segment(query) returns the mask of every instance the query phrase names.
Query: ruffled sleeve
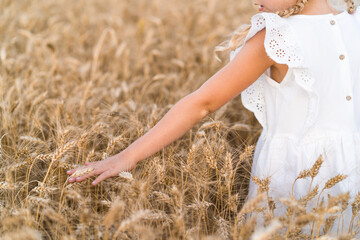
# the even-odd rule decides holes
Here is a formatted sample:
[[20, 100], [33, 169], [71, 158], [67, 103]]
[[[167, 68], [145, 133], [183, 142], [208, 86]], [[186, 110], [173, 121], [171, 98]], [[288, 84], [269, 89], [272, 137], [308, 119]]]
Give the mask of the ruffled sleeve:
[[[266, 33], [264, 45], [267, 54], [271, 58], [276, 62], [282, 64], [286, 64], [290, 67], [304, 67], [304, 60], [302, 50], [300, 46], [296, 40], [291, 28], [291, 27], [287, 21], [276, 14], [264, 12], [253, 15], [251, 19], [251, 27], [245, 39], [244, 44], [250, 39], [258, 32], [266, 27]], [[230, 53], [230, 61], [235, 57], [242, 47], [242, 46], [235, 50]]]
[[[251, 19], [251, 27], [245, 39], [244, 44], [258, 32], [264, 28], [266, 28], [266, 33], [264, 43], [265, 50], [268, 56], [276, 62], [280, 64], [287, 64], [290, 69], [294, 72], [295, 80], [301, 88], [302, 88], [309, 94], [309, 116], [304, 126], [304, 131], [309, 128], [317, 114], [314, 114], [317, 110], [318, 97], [312, 87], [314, 79], [305, 63], [303, 51], [289, 22], [285, 19], [274, 13], [263, 12], [253, 15]], [[249, 110], [253, 112], [263, 128], [267, 128], [266, 112], [266, 108], [264, 92], [264, 88], [266, 83], [265, 78], [265, 73], [261, 77], [241, 93], [241, 99], [244, 106]], [[241, 46], [230, 53], [230, 60], [231, 62], [243, 46]]]

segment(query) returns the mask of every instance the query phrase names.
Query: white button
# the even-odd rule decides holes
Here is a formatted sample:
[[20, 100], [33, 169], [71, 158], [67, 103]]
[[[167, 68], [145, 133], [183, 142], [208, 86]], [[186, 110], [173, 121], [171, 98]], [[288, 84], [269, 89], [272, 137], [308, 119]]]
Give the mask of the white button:
[[335, 20], [331, 20], [330, 23], [331, 25], [335, 25]]
[[342, 53], [339, 57], [340, 60], [344, 60], [345, 58], [345, 57]]
[[346, 96], [346, 98], [349, 102], [351, 100], [351, 96], [347, 95], [349, 96]]

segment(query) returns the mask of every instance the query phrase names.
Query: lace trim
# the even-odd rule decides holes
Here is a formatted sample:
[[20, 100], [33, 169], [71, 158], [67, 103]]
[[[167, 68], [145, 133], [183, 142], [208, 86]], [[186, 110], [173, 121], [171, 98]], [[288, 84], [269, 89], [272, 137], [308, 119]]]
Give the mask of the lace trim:
[[[251, 17], [251, 27], [249, 32], [245, 39], [244, 44], [259, 31], [266, 27], [266, 34], [264, 43], [265, 49], [270, 58], [281, 64], [287, 64], [289, 68], [293, 68], [295, 80], [299, 86], [303, 88], [308, 94], [309, 98], [308, 115], [302, 131], [304, 134], [316, 120], [318, 109], [318, 94], [313, 90], [314, 79], [308, 68], [305, 64], [302, 49], [294, 37], [291, 27], [287, 21], [276, 14], [272, 13], [259, 13]], [[264, 87], [265, 77], [264, 73], [251, 85], [241, 93], [241, 99], [244, 106], [249, 110], [253, 112], [263, 128], [267, 128], [266, 109]], [[236, 56], [243, 46], [241, 46], [230, 53], [230, 62]]]
[[290, 67], [304, 67], [304, 60], [302, 50], [295, 38], [293, 33], [291, 27], [287, 21], [276, 14], [272, 13], [259, 13], [251, 17], [251, 28], [248, 34], [245, 39], [245, 43], [251, 38], [259, 31], [266, 27], [266, 34], [264, 43], [267, 54], [276, 62], [282, 64], [286, 64]]
[[309, 97], [308, 110], [307, 118], [306, 119], [302, 129], [300, 139], [308, 132], [315, 122], [317, 118], [318, 114], [319, 102], [319, 97], [317, 93], [314, 89], [313, 87], [315, 80], [312, 74], [308, 68], [304, 68], [300, 69], [294, 69], [295, 79], [296, 83], [304, 89], [307, 93]]
[[253, 112], [255, 116], [261, 125], [264, 129], [267, 128], [266, 107], [265, 97], [264, 90], [264, 82], [265, 80], [263, 76], [262, 76], [241, 93], [241, 100], [244, 107]]

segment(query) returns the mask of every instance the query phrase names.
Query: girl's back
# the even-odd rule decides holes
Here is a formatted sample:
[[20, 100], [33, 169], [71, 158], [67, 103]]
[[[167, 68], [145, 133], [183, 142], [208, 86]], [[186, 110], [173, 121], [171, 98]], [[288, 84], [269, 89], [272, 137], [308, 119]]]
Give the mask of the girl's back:
[[[275, 198], [276, 207], [275, 212], [283, 216], [285, 209], [276, 198], [283, 197], [288, 198], [292, 192], [296, 199], [303, 197], [318, 184], [319, 192], [325, 187], [328, 180], [337, 175], [340, 182], [323, 192], [320, 199], [327, 200], [327, 193], [333, 196], [349, 191], [352, 200], [359, 191], [360, 173], [360, 74], [359, 66], [360, 60], [360, 45], [356, 44], [360, 39], [360, 7], [352, 15], [346, 11], [336, 14], [312, 15], [294, 15], [284, 19], [273, 13], [258, 13], [251, 18], [252, 26], [246, 38], [245, 42], [265, 27], [266, 31], [264, 46], [267, 53], [277, 64], [286, 64], [289, 68], [284, 78], [280, 83], [271, 76], [271, 67], [241, 94], [242, 104], [253, 112], [264, 128], [256, 146], [252, 169], [252, 175], [261, 179], [271, 178], [269, 189], [270, 196]], [[297, 180], [292, 188], [292, 184], [302, 171], [312, 167], [317, 160], [321, 167], [313, 182], [310, 176]], [[348, 230], [352, 213], [349, 207], [344, 214], [344, 230]], [[255, 197], [258, 187], [251, 178], [248, 199]], [[317, 203], [317, 197], [306, 208], [310, 211]], [[241, 47], [231, 53], [231, 61], [241, 49]], [[331, 233], [336, 234], [337, 227], [334, 227]], [[337, 220], [334, 225], [338, 224]]]

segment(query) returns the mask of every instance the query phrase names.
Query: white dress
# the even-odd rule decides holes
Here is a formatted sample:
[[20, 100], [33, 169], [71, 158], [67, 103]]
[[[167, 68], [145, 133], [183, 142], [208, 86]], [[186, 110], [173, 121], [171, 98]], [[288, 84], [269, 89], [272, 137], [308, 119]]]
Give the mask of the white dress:
[[[293, 182], [302, 170], [310, 169], [321, 154], [324, 161], [317, 175], [314, 179], [311, 188], [319, 184], [319, 193], [329, 179], [339, 174], [345, 174], [349, 176], [331, 188], [323, 191], [320, 198], [326, 202], [328, 193], [332, 196], [349, 191], [350, 195], [350, 203], [343, 215], [343, 232], [347, 232], [352, 214], [351, 207], [352, 200], [360, 190], [360, 7], [356, 8], [354, 14], [350, 14], [346, 11], [339, 14], [311, 15], [294, 15], [287, 18], [282, 18], [273, 13], [262, 12], [255, 15], [251, 18], [252, 26], [244, 42], [251, 38], [259, 31], [266, 27], [266, 33], [264, 45], [268, 56], [278, 63], [288, 65], [289, 69], [281, 84], [270, 78], [270, 68], [251, 85], [241, 93], [241, 99], [244, 106], [253, 113], [263, 128], [255, 149], [251, 174], [262, 179], [271, 176], [269, 193], [274, 199], [276, 205], [275, 214], [283, 215], [285, 211], [284, 205], [276, 200], [281, 197], [288, 198], [291, 191]], [[294, 189], [294, 197], [298, 199], [309, 191], [311, 177], [297, 180]], [[250, 179], [249, 194], [249, 200], [257, 194], [257, 185]], [[338, 233], [337, 228], [339, 223], [337, 218], [329, 234], [341, 234], [341, 223]], [[240, 47], [230, 53], [230, 62], [235, 56], [242, 47]], [[307, 209], [314, 207], [309, 204]], [[317, 202], [317, 195], [313, 201]]]

